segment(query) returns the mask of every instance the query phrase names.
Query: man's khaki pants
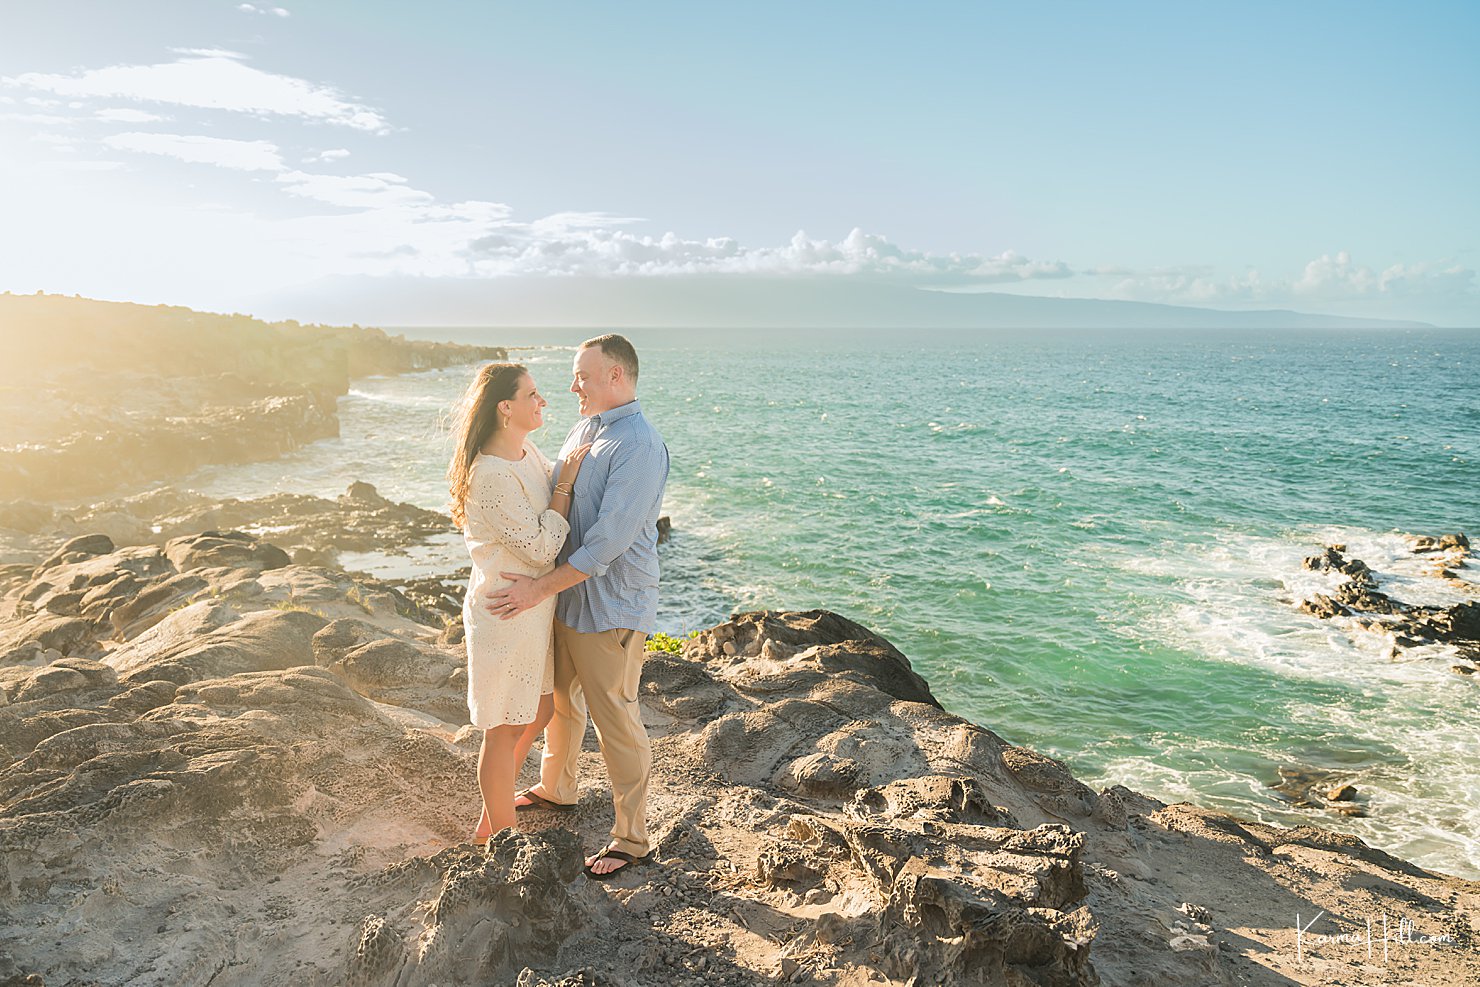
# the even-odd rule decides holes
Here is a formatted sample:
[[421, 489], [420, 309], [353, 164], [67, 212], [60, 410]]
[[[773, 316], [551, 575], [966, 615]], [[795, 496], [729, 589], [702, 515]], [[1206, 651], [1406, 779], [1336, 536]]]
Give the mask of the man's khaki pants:
[[642, 721], [638, 699], [646, 635], [634, 630], [622, 629], [585, 633], [573, 630], [557, 619], [554, 625], [554, 715], [545, 732], [545, 747], [541, 764], [541, 788], [547, 799], [572, 805], [578, 801], [578, 764], [589, 708], [612, 787], [615, 817], [612, 835], [616, 848], [639, 857], [650, 850], [646, 822], [646, 798], [651, 766], [651, 746]]

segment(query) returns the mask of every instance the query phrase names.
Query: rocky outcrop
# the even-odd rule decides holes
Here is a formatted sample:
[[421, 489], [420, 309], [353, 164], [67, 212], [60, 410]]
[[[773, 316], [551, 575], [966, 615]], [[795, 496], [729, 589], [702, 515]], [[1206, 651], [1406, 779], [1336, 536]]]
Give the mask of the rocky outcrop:
[[[0, 593], [10, 583], [30, 576], [29, 564], [40, 560], [71, 538], [101, 539], [109, 545], [164, 545], [172, 539], [207, 529], [238, 530], [251, 535], [270, 535], [274, 548], [296, 564], [335, 567], [346, 563], [350, 552], [363, 555], [354, 563], [383, 573], [379, 580], [360, 574], [363, 584], [380, 590], [394, 590], [423, 610], [428, 622], [447, 621], [452, 644], [459, 640], [462, 593], [470, 577], [462, 536], [445, 513], [387, 499], [370, 483], [354, 481], [335, 499], [283, 492], [249, 500], [213, 498], [190, 490], [165, 487], [72, 510], [26, 501], [0, 502]], [[671, 533], [671, 521], [665, 515], [658, 526], [665, 542]], [[411, 551], [423, 553], [413, 572], [407, 559]]]
[[336, 566], [344, 552], [395, 554], [439, 537], [457, 541], [457, 555], [466, 558], [458, 533], [447, 514], [387, 500], [371, 484], [355, 481], [339, 497], [332, 499], [284, 492], [250, 500], [213, 498], [190, 490], [162, 487], [129, 497], [95, 503], [83, 509], [68, 510], [25, 501], [0, 504], [0, 550], [13, 560], [37, 560], [67, 538], [81, 538], [86, 531], [117, 545], [165, 544], [172, 539], [212, 529], [271, 534], [273, 544], [297, 564]]
[[[1452, 666], [1456, 673], [1474, 674], [1480, 664], [1480, 599], [1467, 599], [1444, 606], [1408, 604], [1378, 590], [1380, 578], [1364, 561], [1346, 556], [1346, 545], [1332, 545], [1303, 561], [1305, 570], [1331, 573], [1342, 578], [1330, 594], [1318, 593], [1298, 602], [1299, 610], [1322, 619], [1349, 618], [1358, 626], [1391, 635], [1393, 654], [1426, 645], [1449, 645], [1465, 663]], [[1459, 576], [1458, 571], [1467, 568], [1472, 560], [1469, 539], [1462, 533], [1437, 536], [1419, 536], [1409, 539], [1416, 555], [1435, 556], [1430, 574], [1452, 592], [1480, 598], [1480, 586]]]
[[264, 323], [246, 316], [203, 313], [176, 307], [135, 305], [39, 294], [19, 296], [0, 293], [0, 345], [6, 357], [0, 365], [0, 499], [72, 500], [164, 480], [204, 465], [269, 459], [309, 442], [339, 434], [336, 401], [353, 377], [414, 371], [506, 358], [504, 348], [414, 341], [372, 329]]
[[[82, 535], [48, 553], [10, 585], [0, 636], [0, 982], [131, 984], [840, 984], [1172, 985], [1329, 983], [1333, 977], [1402, 975], [1416, 983], [1460, 983], [1480, 978], [1480, 960], [1469, 946], [1480, 910], [1480, 885], [1424, 871], [1356, 840], [1313, 827], [1279, 829], [1116, 787], [1092, 791], [1060, 763], [945, 711], [903, 654], [861, 625], [828, 611], [746, 613], [698, 635], [681, 654], [649, 653], [639, 700], [655, 746], [650, 802], [655, 860], [600, 884], [580, 875], [580, 858], [602, 844], [612, 813], [598, 750], [588, 737], [579, 805], [572, 814], [536, 814], [481, 847], [465, 841], [477, 817], [476, 730], [466, 725], [462, 653], [400, 596], [334, 568], [295, 564], [284, 550], [240, 531], [177, 533], [161, 545], [116, 546], [108, 536]], [[1453, 936], [1453, 948], [1396, 946], [1385, 969], [1354, 945], [1312, 945], [1312, 933], [1350, 932], [1382, 908], [1420, 933]], [[1297, 963], [1295, 913], [1329, 916], [1307, 932]]]

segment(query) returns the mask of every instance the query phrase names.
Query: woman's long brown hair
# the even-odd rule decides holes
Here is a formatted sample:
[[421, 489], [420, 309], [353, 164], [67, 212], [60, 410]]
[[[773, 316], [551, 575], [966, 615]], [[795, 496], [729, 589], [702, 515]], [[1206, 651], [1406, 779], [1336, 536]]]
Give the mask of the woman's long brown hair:
[[451, 427], [454, 449], [447, 473], [450, 497], [448, 508], [455, 523], [460, 530], [466, 526], [465, 506], [469, 491], [471, 468], [474, 460], [483, 446], [499, 427], [498, 402], [516, 397], [520, 380], [528, 371], [523, 365], [508, 363], [489, 363], [480, 368], [453, 413]]

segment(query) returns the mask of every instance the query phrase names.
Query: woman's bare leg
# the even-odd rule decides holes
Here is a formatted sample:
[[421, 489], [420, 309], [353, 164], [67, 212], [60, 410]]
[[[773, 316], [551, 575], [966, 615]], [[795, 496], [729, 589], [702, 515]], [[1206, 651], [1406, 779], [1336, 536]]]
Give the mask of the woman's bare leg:
[[515, 747], [527, 726], [522, 724], [493, 727], [485, 731], [478, 761], [478, 779], [485, 809], [474, 839], [482, 839], [504, 828], [512, 828], [515, 824], [514, 792], [515, 784]]
[[[519, 738], [514, 750], [515, 780], [533, 747], [534, 740], [542, 733], [553, 717], [554, 708], [553, 693], [542, 694], [540, 699], [535, 720], [526, 726]], [[524, 799], [523, 804], [530, 804], [530, 800]], [[516, 807], [521, 803], [516, 801]], [[539, 788], [537, 783], [534, 788]]]

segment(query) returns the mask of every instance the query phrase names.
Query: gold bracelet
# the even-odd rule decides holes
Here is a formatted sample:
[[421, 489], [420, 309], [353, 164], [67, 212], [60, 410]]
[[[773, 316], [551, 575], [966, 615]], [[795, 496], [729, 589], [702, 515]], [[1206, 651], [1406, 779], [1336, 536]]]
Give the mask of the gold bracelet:
[[573, 488], [571, 484], [561, 483], [554, 486], [554, 493], [568, 496], [572, 496]]

